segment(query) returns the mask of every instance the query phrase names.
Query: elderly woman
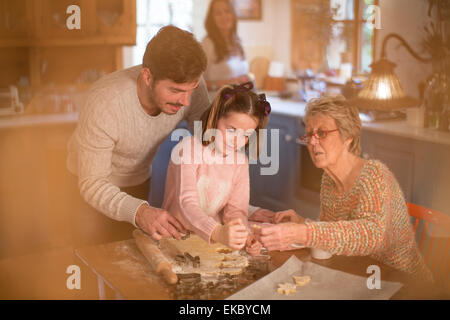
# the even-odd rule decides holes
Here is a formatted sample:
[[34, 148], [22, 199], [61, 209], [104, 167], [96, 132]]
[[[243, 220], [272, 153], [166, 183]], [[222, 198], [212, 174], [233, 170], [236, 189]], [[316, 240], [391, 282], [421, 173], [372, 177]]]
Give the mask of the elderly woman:
[[394, 176], [384, 164], [376, 160], [365, 160], [360, 157], [360, 144], [361, 124], [357, 109], [346, 104], [342, 96], [315, 98], [308, 103], [304, 121], [306, 125], [306, 135], [301, 138], [307, 143], [310, 155], [316, 167], [323, 169], [320, 197], [321, 204], [320, 221], [316, 222], [303, 219], [291, 210], [275, 214], [272, 221], [277, 223], [287, 219], [291, 221], [262, 229], [260, 240], [268, 250], [284, 250], [292, 244], [302, 244], [308, 247], [318, 248], [337, 255], [360, 256], [369, 256], [396, 269], [410, 273], [427, 280], [433, 279], [418, 250], [402, 192]]

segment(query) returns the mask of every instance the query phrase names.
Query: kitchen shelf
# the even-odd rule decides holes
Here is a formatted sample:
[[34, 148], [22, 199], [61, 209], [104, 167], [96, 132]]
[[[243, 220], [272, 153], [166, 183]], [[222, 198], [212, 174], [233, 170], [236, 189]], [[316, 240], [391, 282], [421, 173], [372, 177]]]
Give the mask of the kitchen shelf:
[[[0, 0], [0, 47], [35, 47], [58, 46], [122, 45], [136, 45], [136, 0], [12, 0]], [[65, 24], [70, 14], [65, 13], [68, 5], [79, 5], [81, 12], [81, 29], [68, 30]], [[11, 21], [18, 21], [12, 25]]]
[[[123, 46], [136, 45], [136, 0], [0, 0], [0, 65], [3, 75], [0, 81], [0, 87], [19, 84], [32, 87], [34, 89], [43, 85], [79, 83], [85, 73], [106, 74], [123, 68]], [[69, 5], [76, 5], [80, 7], [81, 29], [69, 30], [66, 26], [66, 20], [72, 14], [66, 12]]]

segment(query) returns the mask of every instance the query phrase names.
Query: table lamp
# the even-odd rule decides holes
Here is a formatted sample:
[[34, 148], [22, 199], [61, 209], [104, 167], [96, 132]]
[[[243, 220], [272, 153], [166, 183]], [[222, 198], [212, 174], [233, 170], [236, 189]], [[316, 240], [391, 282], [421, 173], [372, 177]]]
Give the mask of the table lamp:
[[361, 91], [358, 93], [357, 97], [349, 100], [350, 104], [354, 105], [363, 110], [388, 111], [392, 111], [417, 106], [418, 102], [417, 100], [407, 95], [404, 91], [399, 80], [394, 71], [396, 64], [390, 61], [386, 57], [386, 45], [388, 40], [392, 38], [397, 38], [413, 57], [422, 62], [430, 62], [431, 59], [422, 58], [416, 54], [402, 37], [394, 33], [390, 33], [383, 39], [381, 59], [371, 64], [371, 72]]

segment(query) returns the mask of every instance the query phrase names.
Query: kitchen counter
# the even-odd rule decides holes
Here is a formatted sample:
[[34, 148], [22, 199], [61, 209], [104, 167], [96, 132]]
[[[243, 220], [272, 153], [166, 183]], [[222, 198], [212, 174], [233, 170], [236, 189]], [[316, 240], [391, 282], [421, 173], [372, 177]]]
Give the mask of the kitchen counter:
[[4, 116], [0, 117], [0, 129], [15, 128], [22, 127], [37, 126], [48, 125], [71, 124], [75, 124], [78, 120], [78, 113], [73, 112], [71, 113], [45, 114], [30, 114], [26, 115]]
[[[386, 120], [388, 121], [374, 122], [362, 122], [363, 129], [377, 132], [426, 142], [430, 142], [439, 144], [450, 145], [450, 132], [444, 132], [426, 128], [417, 128], [409, 126], [405, 120]], [[268, 96], [267, 100], [271, 103], [272, 111], [274, 113], [297, 117], [304, 118], [305, 113], [306, 102], [300, 102], [272, 96]]]
[[[445, 132], [424, 128], [417, 128], [409, 126], [405, 120], [391, 120], [393, 121], [370, 122], [362, 122], [363, 129], [376, 132], [427, 142], [448, 145], [450, 146], [450, 132]], [[65, 124], [68, 123], [72, 124], [78, 122], [78, 113], [46, 114], [24, 115], [0, 117], [0, 129], [30, 126], [49, 125]], [[305, 113], [306, 102], [301, 102], [272, 96], [268, 96], [268, 100], [271, 104], [273, 114], [274, 113], [303, 118]]]

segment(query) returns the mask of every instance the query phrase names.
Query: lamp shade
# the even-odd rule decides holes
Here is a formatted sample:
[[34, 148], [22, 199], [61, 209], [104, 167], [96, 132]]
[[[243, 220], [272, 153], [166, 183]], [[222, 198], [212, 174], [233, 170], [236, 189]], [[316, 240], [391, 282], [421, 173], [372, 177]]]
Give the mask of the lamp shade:
[[406, 95], [402, 87], [398, 78], [394, 72], [395, 64], [383, 58], [378, 61], [371, 64], [372, 71], [358, 96], [350, 101], [351, 104], [356, 106], [360, 109], [365, 110], [391, 111], [417, 106], [418, 102], [417, 100]]

